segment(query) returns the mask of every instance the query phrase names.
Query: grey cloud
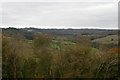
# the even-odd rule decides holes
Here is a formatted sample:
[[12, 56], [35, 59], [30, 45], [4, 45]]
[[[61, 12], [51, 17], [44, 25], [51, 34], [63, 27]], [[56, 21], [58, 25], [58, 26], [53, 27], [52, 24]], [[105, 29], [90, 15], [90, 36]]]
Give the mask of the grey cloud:
[[26, 26], [26, 25], [31, 26], [66, 26], [83, 27], [98, 27], [105, 28], [103, 27], [110, 28], [117, 27], [117, 3], [103, 2], [100, 3], [96, 2], [81, 2], [75, 3], [77, 2], [72, 3], [68, 2], [58, 2], [60, 3], [54, 2], [38, 2], [40, 3], [32, 2], [30, 3], [24, 2], [20, 3], [4, 3], [3, 8], [3, 24], [6, 25], [15, 25], [15, 26], [19, 25]]
[[118, 2], [120, 0], [2, 0], [2, 2], [9, 2], [7, 1], [12, 2]]

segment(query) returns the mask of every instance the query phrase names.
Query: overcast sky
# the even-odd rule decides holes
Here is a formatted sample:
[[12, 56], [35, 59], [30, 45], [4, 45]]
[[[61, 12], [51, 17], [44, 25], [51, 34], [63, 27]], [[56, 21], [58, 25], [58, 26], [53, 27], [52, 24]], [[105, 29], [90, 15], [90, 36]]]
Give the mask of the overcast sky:
[[117, 28], [118, 26], [118, 3], [113, 0], [114, 1], [110, 0], [112, 2], [108, 2], [108, 0], [105, 2], [94, 2], [96, 1], [88, 2], [51, 2], [14, 2], [8, 2], [5, 0], [7, 2], [2, 3], [2, 25], [5, 27], [13, 26], [14, 27], [29, 27], [46, 28], [110, 28], [108, 29]]

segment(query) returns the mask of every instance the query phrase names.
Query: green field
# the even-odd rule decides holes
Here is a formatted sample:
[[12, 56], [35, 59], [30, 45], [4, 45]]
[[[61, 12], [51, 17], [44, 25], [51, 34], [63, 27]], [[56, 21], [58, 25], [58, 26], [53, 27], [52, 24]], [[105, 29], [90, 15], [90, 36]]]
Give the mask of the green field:
[[[72, 45], [77, 44], [69, 41], [62, 41], [59, 43], [59, 41], [57, 40], [52, 40], [52, 43], [50, 45], [52, 48], [60, 50], [60, 45], [64, 46], [62, 45]], [[58, 43], [60, 44], [59, 46]]]
[[94, 54], [98, 54], [100, 51], [96, 48], [92, 48], [90, 52], [90, 53]]
[[32, 44], [32, 41], [29, 41], [26, 43], [31, 44]]
[[[60, 50], [60, 45], [57, 45], [58, 41], [56, 40], [52, 40], [53, 43], [50, 44], [51, 47], [55, 49]], [[63, 41], [61, 42], [62, 46], [70, 45], [74, 45], [77, 44], [69, 41]], [[100, 51], [96, 48], [92, 48], [90, 52], [92, 54], [98, 54]], [[63, 49], [64, 51], [64, 48]]]
[[[54, 49], [60, 50], [60, 45], [56, 44], [60, 41], [56, 40], [52, 40], [52, 43], [50, 43], [50, 46]], [[62, 41], [61, 44], [62, 46], [69, 45], [75, 45], [76, 43], [68, 41]], [[89, 52], [92, 53], [99, 53], [99, 50], [96, 48], [91, 48], [93, 49]], [[32, 41], [29, 41], [26, 43], [31, 44], [32, 44]]]

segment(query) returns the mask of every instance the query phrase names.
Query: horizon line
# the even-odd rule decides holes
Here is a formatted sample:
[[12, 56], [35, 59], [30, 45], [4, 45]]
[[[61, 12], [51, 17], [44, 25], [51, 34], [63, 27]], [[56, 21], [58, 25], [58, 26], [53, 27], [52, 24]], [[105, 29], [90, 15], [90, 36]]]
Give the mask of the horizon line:
[[0, 28], [18, 28], [16, 29], [25, 28], [30, 28], [43, 29], [115, 29], [116, 30], [117, 29], [118, 31], [119, 27], [115, 28], [108, 28], [94, 27], [76, 27], [78, 26], [74, 27], [70, 26], [72, 27], [68, 26], [64, 27], [66, 26], [17, 26], [19, 27], [13, 26], [0, 26]]
[[115, 30], [119, 30], [119, 28], [44, 28], [32, 27], [0, 27], [1, 28], [7, 28], [5, 29], [10, 28], [22, 29], [29, 28], [42, 29], [101, 29], [112, 30], [110, 29]]

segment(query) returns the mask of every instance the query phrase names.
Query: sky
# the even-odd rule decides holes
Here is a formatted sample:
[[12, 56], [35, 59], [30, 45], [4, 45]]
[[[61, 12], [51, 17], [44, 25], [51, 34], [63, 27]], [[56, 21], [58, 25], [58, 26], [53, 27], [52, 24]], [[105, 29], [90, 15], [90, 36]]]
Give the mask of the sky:
[[79, 1], [77, 0], [63, 0], [43, 0], [45, 1], [39, 0], [40, 1], [36, 0], [23, 0], [3, 0], [5, 1], [1, 1], [0, 4], [2, 4], [0, 11], [1, 16], [0, 17], [0, 22], [3, 28], [4, 27], [12, 27], [23, 28], [27, 27], [46, 28], [76, 28], [74, 29], [83, 28], [94, 28], [111, 29], [117, 29], [118, 27], [118, 0], [96, 0], [98, 1], [92, 0], [90, 1], [86, 0], [82, 1], [84, 0]]

